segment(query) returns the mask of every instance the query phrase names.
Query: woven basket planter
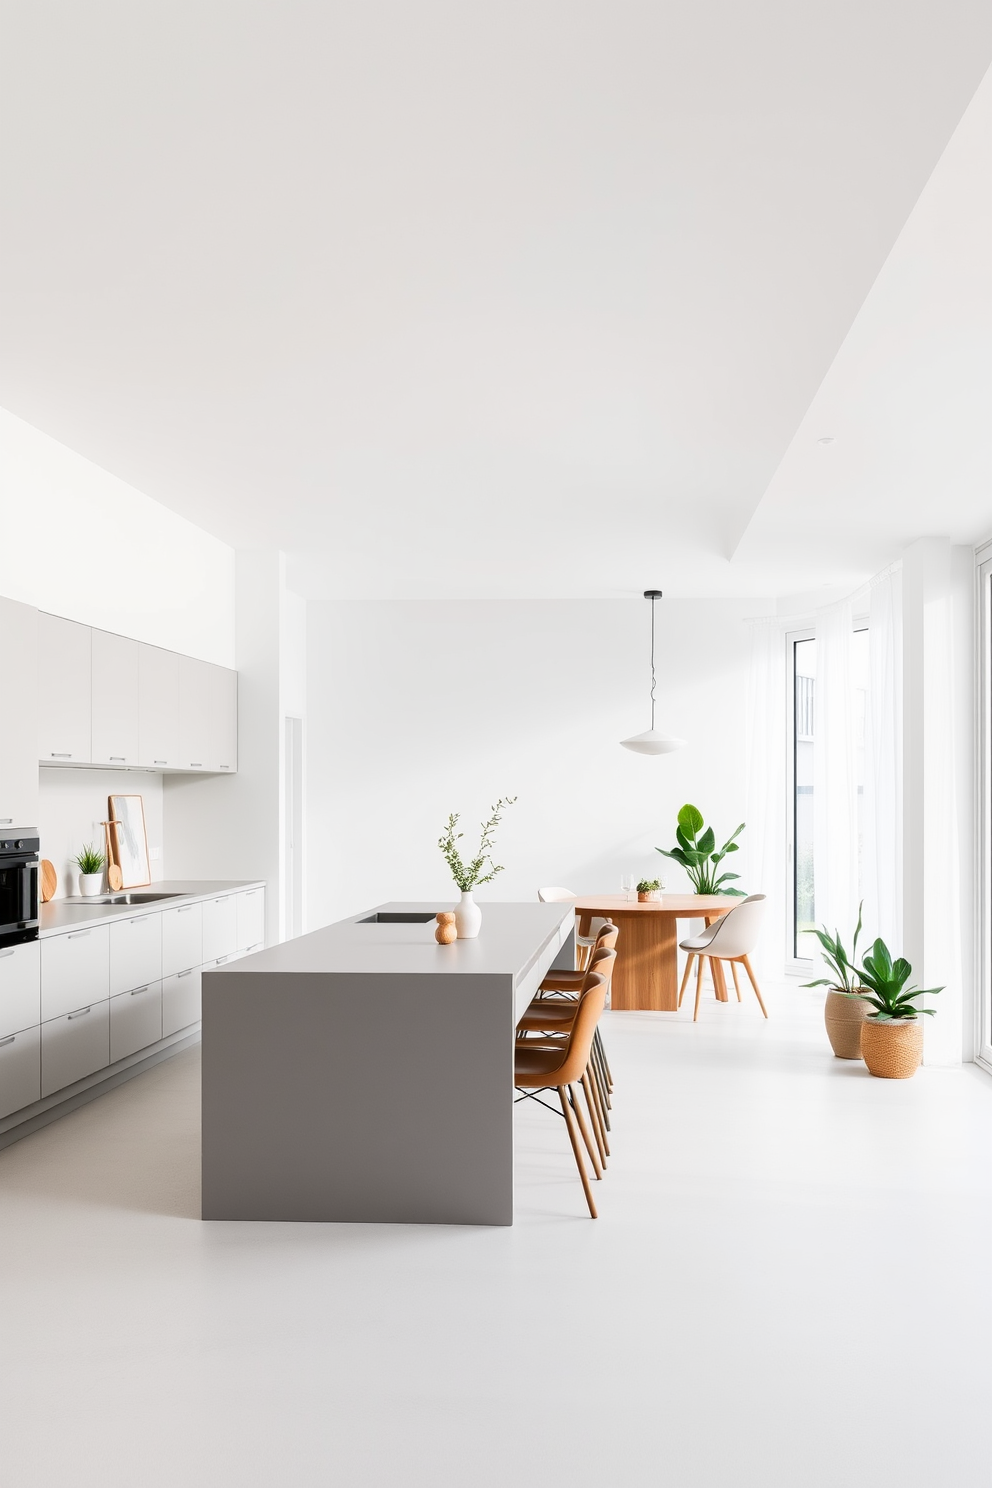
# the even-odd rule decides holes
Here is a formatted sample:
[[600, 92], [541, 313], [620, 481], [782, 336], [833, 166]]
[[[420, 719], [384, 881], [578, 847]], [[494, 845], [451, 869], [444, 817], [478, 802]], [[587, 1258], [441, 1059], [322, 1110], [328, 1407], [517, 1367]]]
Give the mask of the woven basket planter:
[[824, 1010], [824, 1023], [834, 1056], [844, 1059], [858, 1059], [862, 1058], [861, 1045], [861, 1029], [871, 1005], [864, 998], [852, 997], [838, 991], [831, 990], [827, 993]]
[[882, 1078], [905, 1079], [913, 1076], [921, 1063], [923, 1048], [922, 1018], [878, 1022], [869, 1017], [861, 1027], [861, 1046], [862, 1056], [871, 1074]]

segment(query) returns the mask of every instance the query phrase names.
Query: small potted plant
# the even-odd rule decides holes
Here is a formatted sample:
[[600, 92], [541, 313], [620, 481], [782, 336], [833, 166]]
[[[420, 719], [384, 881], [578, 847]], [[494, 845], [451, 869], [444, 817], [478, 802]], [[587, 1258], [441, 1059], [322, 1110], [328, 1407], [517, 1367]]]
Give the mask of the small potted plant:
[[482, 911], [473, 899], [472, 889], [490, 882], [504, 867], [493, 862], [491, 855], [495, 832], [504, 809], [515, 802], [515, 798], [499, 799], [491, 809], [491, 816], [482, 826], [478, 853], [468, 864], [464, 863], [457, 848], [457, 842], [464, 835], [456, 830], [460, 815], [450, 813], [444, 835], [439, 839], [438, 844], [461, 895], [461, 900], [455, 911], [455, 923], [459, 940], [478, 937], [482, 921]]
[[882, 1078], [901, 1079], [912, 1077], [921, 1062], [923, 1047], [921, 1016], [932, 1015], [934, 1010], [914, 1006], [918, 998], [939, 993], [944, 987], [905, 989], [912, 970], [910, 963], [901, 957], [893, 961], [884, 940], [878, 938], [863, 959], [860, 975], [863, 995], [874, 1010], [866, 1017], [861, 1030], [861, 1046], [862, 1056], [871, 1074]]
[[90, 845], [85, 845], [72, 861], [79, 870], [79, 891], [82, 896], [92, 896], [100, 893], [103, 885], [103, 870], [105, 862], [104, 855], [96, 850]]
[[646, 902], [659, 901], [661, 897], [661, 882], [657, 879], [650, 880], [642, 879], [636, 884], [638, 902]]
[[725, 886], [730, 882], [739, 879], [740, 875], [732, 872], [716, 873], [725, 855], [739, 850], [739, 845], [735, 840], [744, 829], [745, 823], [741, 823], [720, 849], [716, 850], [713, 827], [705, 827], [702, 814], [695, 806], [687, 803], [679, 810], [676, 830], [677, 846], [670, 850], [656, 848], [657, 851], [677, 862], [683, 867], [697, 895], [730, 895], [744, 897], [742, 889]]
[[861, 995], [860, 975], [854, 964], [859, 937], [862, 929], [862, 903], [849, 957], [837, 931], [832, 936], [825, 926], [814, 932], [822, 947], [822, 958], [832, 973], [831, 977], [803, 984], [805, 988], [828, 987], [824, 1010], [824, 1022], [834, 1056], [844, 1059], [861, 1059], [861, 1028], [871, 1008], [867, 998]]

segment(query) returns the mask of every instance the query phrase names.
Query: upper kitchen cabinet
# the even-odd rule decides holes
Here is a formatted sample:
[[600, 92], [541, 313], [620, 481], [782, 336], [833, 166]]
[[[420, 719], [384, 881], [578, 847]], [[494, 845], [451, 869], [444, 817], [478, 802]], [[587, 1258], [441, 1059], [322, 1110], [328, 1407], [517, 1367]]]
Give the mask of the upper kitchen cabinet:
[[138, 702], [138, 763], [147, 768], [180, 768], [179, 719], [179, 678], [180, 656], [176, 653], [143, 643], [139, 645]]
[[237, 768], [237, 673], [225, 668], [180, 655], [179, 662], [179, 763], [181, 769], [233, 773]]
[[119, 767], [139, 764], [139, 645], [136, 641], [94, 628], [92, 635], [92, 763]]
[[7, 699], [0, 736], [0, 827], [38, 825], [38, 718], [38, 613], [34, 608], [0, 597], [0, 695]]
[[91, 759], [92, 681], [91, 648], [91, 629], [87, 626], [38, 612], [38, 728], [37, 759], [44, 764], [90, 763]]

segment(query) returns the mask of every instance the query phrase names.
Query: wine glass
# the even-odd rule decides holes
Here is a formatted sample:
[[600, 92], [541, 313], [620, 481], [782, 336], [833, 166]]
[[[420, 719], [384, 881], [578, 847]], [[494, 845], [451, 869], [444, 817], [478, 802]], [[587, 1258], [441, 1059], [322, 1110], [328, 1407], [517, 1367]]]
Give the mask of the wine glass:
[[625, 873], [621, 875], [620, 884], [625, 897], [629, 901], [635, 885], [635, 876], [631, 873]]

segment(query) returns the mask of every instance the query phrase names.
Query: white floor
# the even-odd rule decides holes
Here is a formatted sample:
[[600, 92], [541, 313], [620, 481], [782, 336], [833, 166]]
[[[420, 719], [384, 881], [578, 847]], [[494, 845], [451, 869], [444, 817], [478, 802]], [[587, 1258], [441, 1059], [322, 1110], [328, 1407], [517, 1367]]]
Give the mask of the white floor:
[[617, 1083], [612, 1166], [598, 1190], [601, 1219], [587, 1220], [560, 1119], [532, 1108], [520, 1115], [517, 1225], [508, 1230], [201, 1223], [198, 1218], [198, 1050], [189, 1051], [0, 1154], [0, 1479], [6, 1488], [158, 1488], [163, 1485], [464, 1488], [534, 1480], [629, 1488], [934, 1488], [992, 1481], [992, 1080], [976, 1071], [923, 1071], [910, 1083], [881, 1082], [829, 1055], [814, 993], [773, 989], [767, 1025], [751, 1003], [707, 1008], [699, 1026], [672, 1015], [612, 1014], [605, 1028]]

